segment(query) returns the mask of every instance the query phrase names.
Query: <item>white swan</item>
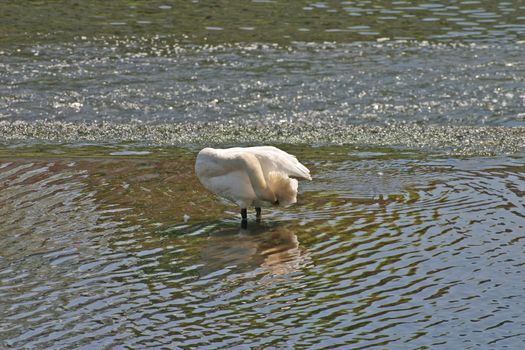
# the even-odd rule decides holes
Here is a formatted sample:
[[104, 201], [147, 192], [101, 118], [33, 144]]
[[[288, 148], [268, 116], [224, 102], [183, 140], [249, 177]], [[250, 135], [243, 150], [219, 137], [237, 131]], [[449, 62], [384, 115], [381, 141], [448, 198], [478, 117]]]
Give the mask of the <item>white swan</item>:
[[269, 146], [221, 149], [205, 148], [198, 153], [195, 166], [196, 174], [203, 186], [210, 191], [239, 205], [243, 222], [247, 221], [247, 208], [253, 205], [256, 209], [257, 220], [260, 220], [261, 212], [261, 207], [269, 204], [287, 206], [296, 202], [298, 183], [297, 179], [311, 180], [310, 171], [293, 156], [275, 147]]

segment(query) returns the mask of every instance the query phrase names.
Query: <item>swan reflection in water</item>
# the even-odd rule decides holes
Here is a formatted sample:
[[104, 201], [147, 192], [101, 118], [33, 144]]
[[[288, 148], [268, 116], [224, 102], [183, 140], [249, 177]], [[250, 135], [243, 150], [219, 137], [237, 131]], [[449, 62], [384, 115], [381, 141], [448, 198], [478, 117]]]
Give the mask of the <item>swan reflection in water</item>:
[[221, 228], [210, 233], [201, 250], [201, 257], [203, 265], [201, 272], [210, 273], [227, 268], [237, 273], [245, 273], [249, 272], [260, 273], [267, 273], [280, 276], [294, 272], [302, 268], [308, 263], [309, 259], [307, 250], [301, 246], [295, 233], [287, 227], [258, 225], [247, 229], [240, 228]]

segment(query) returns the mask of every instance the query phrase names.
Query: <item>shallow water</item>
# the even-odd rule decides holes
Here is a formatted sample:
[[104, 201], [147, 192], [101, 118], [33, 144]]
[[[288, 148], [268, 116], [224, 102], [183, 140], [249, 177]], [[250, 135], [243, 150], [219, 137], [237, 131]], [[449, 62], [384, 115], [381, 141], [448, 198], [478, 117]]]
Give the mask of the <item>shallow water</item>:
[[[525, 345], [525, 307], [523, 303], [525, 156], [525, 8], [520, 1], [491, 2], [473, 1], [412, 2], [326, 1], [179, 2], [169, 1], [33, 1], [29, 4], [8, 0], [0, 3], [0, 161], [0, 348], [33, 349], [259, 348], [518, 349]], [[252, 212], [247, 230], [240, 229], [238, 209], [203, 190], [192, 171], [195, 155], [202, 146], [274, 144], [294, 154], [312, 170], [313, 181], [300, 184], [299, 204], [289, 209], [265, 209], [262, 223], [256, 223]]]
[[[45, 142], [116, 144], [128, 142], [171, 146], [261, 143], [351, 144], [451, 151], [455, 154], [495, 154], [520, 152], [523, 148], [525, 117], [525, 42], [522, 29], [523, 7], [518, 3], [501, 3], [490, 10], [479, 2], [464, 2], [444, 5], [392, 3], [374, 6], [358, 16], [331, 9], [351, 4], [289, 2], [296, 15], [280, 26], [259, 16], [284, 5], [279, 3], [251, 3], [245, 11], [233, 5], [223, 5], [224, 19], [243, 18], [274, 30], [241, 30], [242, 36], [234, 35], [226, 28], [216, 37], [205, 40], [195, 23], [195, 13], [216, 13], [200, 3], [177, 6], [152, 2], [149, 7], [123, 1], [114, 2], [114, 16], [122, 11], [139, 20], [139, 15], [156, 17], [158, 25], [127, 28], [118, 24], [116, 32], [94, 25], [105, 18], [108, 8], [93, 2], [73, 29], [61, 12], [82, 10], [44, 1], [24, 12], [15, 1], [4, 3], [6, 21], [19, 18], [10, 28], [13, 33], [0, 42], [0, 140], [3, 144]], [[350, 24], [360, 28], [379, 26], [391, 35], [357, 37], [346, 32], [330, 31], [332, 21], [342, 23], [341, 14]], [[462, 25], [459, 16], [475, 21], [485, 29], [476, 35], [439, 35], [455, 23], [471, 34], [475, 32]], [[49, 11], [52, 24], [48, 33], [37, 31], [33, 11]], [[300, 31], [291, 24], [305, 20], [327, 26], [327, 30]], [[396, 18], [387, 24], [373, 14], [384, 10]], [[447, 21], [425, 21], [428, 15], [435, 12]], [[282, 40], [282, 31], [307, 34]], [[398, 35], [398, 30], [413, 30], [415, 35]], [[355, 7], [367, 9], [371, 4], [356, 2]], [[173, 13], [186, 19], [173, 24]], [[193, 36], [185, 31], [190, 25], [194, 30]]]
[[524, 156], [457, 158], [436, 154], [342, 147], [283, 147], [296, 154], [312, 170], [314, 181], [301, 183], [298, 206], [287, 209], [265, 209], [263, 222], [257, 225], [251, 212], [248, 230], [240, 229], [237, 209], [212, 197], [198, 183], [192, 171], [195, 152], [173, 148], [130, 149], [119, 147], [54, 147], [15, 149], [16, 157], [1, 156], [0, 165], [1, 203], [0, 258], [2, 347], [21, 348], [169, 347], [228, 348], [232, 347], [361, 348], [378, 345], [390, 348], [522, 348], [525, 324], [522, 296], [525, 284], [521, 277], [524, 264]]
[[122, 35], [153, 33], [161, 35], [176, 35], [182, 39], [194, 42], [238, 42], [255, 41], [262, 42], [313, 41], [334, 41], [343, 42], [381, 38], [402, 39], [513, 41], [525, 38], [525, 7], [521, 1], [463, 1], [449, 0], [436, 2], [420, 1], [369, 1], [365, 0], [347, 1], [288, 1], [256, 0], [249, 2], [202, 1], [196, 0], [185, 2], [166, 0], [139, 1], [115, 0], [109, 4], [105, 1], [95, 0], [85, 3], [80, 2], [72, 4], [67, 1], [37, 1], [28, 6], [16, 0], [2, 1], [0, 31], [7, 34], [5, 41], [22, 43], [38, 40], [60, 40], [77, 36]]
[[0, 64], [0, 118], [7, 121], [44, 119], [62, 122], [101, 121], [127, 123], [134, 121], [157, 124], [206, 122], [215, 121], [240, 125], [283, 124], [301, 122], [320, 124], [336, 120], [348, 123], [379, 123], [389, 120], [444, 124], [524, 126], [525, 76], [525, 43], [480, 44], [405, 42], [334, 44], [296, 43], [285, 46], [252, 43], [205, 46], [182, 45], [171, 39], [143, 39], [123, 38], [116, 41], [111, 39], [40, 45], [24, 48], [22, 52], [6, 52]]
[[272, 44], [184, 45], [162, 40], [144, 40], [124, 38], [116, 44], [107, 40], [40, 45], [4, 54], [0, 71], [0, 142], [5, 144], [42, 142], [93, 143], [117, 144], [127, 142], [155, 145], [185, 146], [192, 145], [265, 143], [348, 144], [438, 150], [448, 149], [455, 154], [497, 154], [521, 151], [524, 145], [525, 109], [525, 45], [516, 43], [484, 44], [406, 42], [334, 44], [298, 43], [282, 46]]

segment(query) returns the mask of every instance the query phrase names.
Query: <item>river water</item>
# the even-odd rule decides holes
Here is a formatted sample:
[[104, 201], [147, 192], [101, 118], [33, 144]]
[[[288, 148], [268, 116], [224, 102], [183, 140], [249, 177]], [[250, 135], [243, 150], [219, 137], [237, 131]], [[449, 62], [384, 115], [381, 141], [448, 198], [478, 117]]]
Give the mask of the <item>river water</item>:
[[[525, 58], [525, 7], [520, 1], [372, 2], [254, 1], [250, 3], [148, 1], [120, 1], [79, 3], [39, 1], [27, 6], [11, 0], [0, 3], [0, 8], [0, 93], [0, 347], [19, 349], [293, 348], [484, 349], [523, 348], [525, 340], [525, 281], [521, 273], [525, 264]], [[204, 191], [194, 174], [193, 163], [200, 147], [273, 144], [295, 155], [312, 171], [313, 182], [302, 181], [296, 207], [264, 209], [261, 224], [250, 211], [247, 230], [240, 227], [238, 208]]]

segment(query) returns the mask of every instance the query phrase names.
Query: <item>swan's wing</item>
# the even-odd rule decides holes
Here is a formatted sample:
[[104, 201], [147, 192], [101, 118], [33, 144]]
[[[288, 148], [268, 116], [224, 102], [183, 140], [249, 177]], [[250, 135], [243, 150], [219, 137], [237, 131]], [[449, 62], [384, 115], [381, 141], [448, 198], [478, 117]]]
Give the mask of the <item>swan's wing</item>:
[[265, 180], [265, 176], [262, 163], [255, 153], [247, 152], [242, 148], [219, 149], [205, 148], [198, 153], [195, 166], [196, 175], [204, 186], [211, 191], [227, 198], [233, 199], [240, 205], [248, 205], [255, 199], [272, 202], [276, 201], [275, 195], [269, 188]]
[[263, 169], [265, 172], [276, 171], [285, 173], [289, 176], [301, 179], [311, 180], [310, 172], [309, 169], [299, 162], [296, 157], [273, 146], [260, 146], [254, 147], [245, 148], [244, 150], [255, 155], [259, 160]]

